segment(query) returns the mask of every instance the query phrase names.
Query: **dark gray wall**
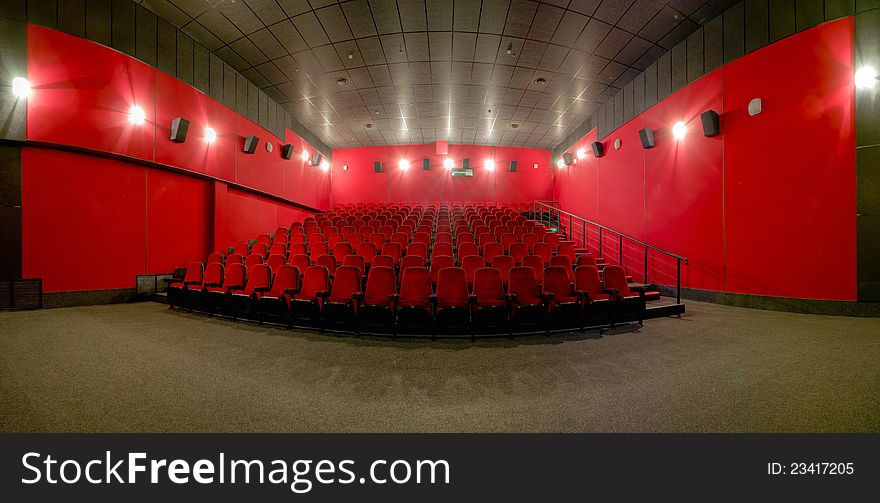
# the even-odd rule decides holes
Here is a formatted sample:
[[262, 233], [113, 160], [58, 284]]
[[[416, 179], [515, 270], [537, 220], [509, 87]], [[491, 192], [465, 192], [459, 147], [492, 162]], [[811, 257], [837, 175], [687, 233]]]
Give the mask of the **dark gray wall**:
[[[880, 235], [880, 83], [872, 90], [856, 90], [856, 124], [857, 224], [858, 290], [859, 300], [880, 302]], [[856, 45], [855, 56], [855, 66], [870, 65], [880, 71], [880, 0], [857, 0], [857, 12], [855, 16]]]
[[[744, 0], [702, 26], [661, 57], [635, 78], [631, 89], [627, 86], [614, 92], [592, 115], [553, 150], [554, 160], [595, 127], [602, 140], [615, 129], [689, 83], [731, 61], [767, 45], [772, 42], [827, 21], [851, 15], [855, 12], [857, 1], [861, 10], [867, 10], [871, 4], [876, 6], [880, 0]], [[632, 107], [628, 106], [628, 93], [632, 93]]]
[[[26, 139], [26, 100], [17, 98], [11, 93], [11, 80], [19, 76], [26, 77], [26, 31], [22, 12], [7, 10], [15, 19], [0, 17], [0, 281], [17, 279], [21, 279], [21, 150], [17, 142]], [[8, 7], [5, 0], [0, 0], [0, 9]]]
[[[130, 0], [0, 0], [0, 16], [7, 24], [11, 20], [26, 21], [92, 40], [137, 58], [182, 81], [195, 87], [242, 114], [282, 139], [285, 137], [285, 128], [292, 130], [315, 148], [329, 156], [331, 149], [273, 100], [233, 69], [187, 35], [142, 6]], [[6, 51], [8, 34], [5, 25], [0, 25], [0, 52]], [[0, 102], [0, 118], [8, 117], [8, 105], [5, 92]], [[265, 103], [267, 113], [262, 114], [248, 105], [253, 102]], [[10, 81], [4, 78], [1, 87]]]

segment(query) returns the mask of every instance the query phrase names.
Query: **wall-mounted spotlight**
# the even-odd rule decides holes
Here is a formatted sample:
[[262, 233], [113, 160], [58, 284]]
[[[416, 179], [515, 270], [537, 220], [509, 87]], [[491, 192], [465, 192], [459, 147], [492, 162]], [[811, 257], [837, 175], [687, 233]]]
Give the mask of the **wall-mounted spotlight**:
[[494, 171], [495, 169], [495, 161], [491, 159], [487, 159], [484, 163], [484, 168], [489, 171]]
[[312, 157], [310, 163], [313, 166], [320, 166], [321, 163], [323, 158], [322, 154], [318, 152], [316, 152]]
[[281, 147], [281, 157], [286, 160], [287, 160], [291, 159], [294, 151], [294, 148], [292, 144], [283, 144]]
[[12, 81], [12, 91], [14, 95], [19, 98], [27, 98], [31, 96], [32, 92], [30, 84], [28, 80], [22, 77], [15, 77]]
[[684, 138], [686, 134], [687, 128], [685, 122], [679, 121], [673, 125], [672, 132], [673, 136], [676, 140], [680, 140]]
[[171, 141], [179, 143], [185, 142], [188, 130], [190, 123], [190, 121], [182, 117], [179, 117], [172, 120], [171, 131]]
[[405, 159], [403, 159], [399, 161], [399, 167], [402, 171], [406, 171], [409, 169], [410, 165], [409, 161]]
[[452, 159], [448, 157], [444, 159], [443, 164], [443, 165], [446, 170], [450, 170], [453, 169], [455, 163]]
[[243, 152], [247, 154], [254, 154], [259, 143], [259, 138], [256, 136], [246, 136], [243, 148]]
[[204, 141], [210, 144], [215, 142], [217, 138], [217, 134], [215, 130], [214, 129], [210, 127], [206, 127], [204, 131]]
[[573, 164], [574, 162], [573, 155], [569, 152], [565, 152], [562, 156], [562, 161], [565, 166], [569, 166]]
[[650, 128], [644, 128], [639, 131], [639, 135], [642, 146], [645, 149], [649, 149], [655, 147], [654, 130]]
[[602, 143], [600, 142], [592, 142], [591, 146], [594, 156], [598, 158], [604, 156], [604, 147]]
[[876, 86], [877, 82], [880, 77], [875, 69], [869, 66], [864, 66], [858, 69], [854, 76], [855, 84], [857, 89], [872, 89]]
[[718, 113], [713, 110], [708, 110], [701, 113], [701, 120], [704, 136], [709, 137], [717, 136], [720, 132], [720, 117]]
[[141, 125], [145, 123], [146, 118], [146, 114], [144, 110], [140, 106], [136, 105], [132, 105], [128, 112], [128, 120], [130, 124], [135, 125]]
[[320, 166], [321, 170], [325, 172], [329, 171], [330, 167], [329, 163], [325, 160], [324, 160], [320, 162]]
[[302, 152], [301, 156], [301, 160], [303, 161], [307, 161], [309, 160], [309, 156], [308, 151], [304, 149]]
[[576, 151], [577, 160], [578, 159], [580, 160], [585, 158], [586, 156], [586, 150], [583, 148], [581, 148]]
[[560, 157], [557, 159], [556, 166], [558, 168], [563, 168], [565, 165], [564, 161], [562, 157]]

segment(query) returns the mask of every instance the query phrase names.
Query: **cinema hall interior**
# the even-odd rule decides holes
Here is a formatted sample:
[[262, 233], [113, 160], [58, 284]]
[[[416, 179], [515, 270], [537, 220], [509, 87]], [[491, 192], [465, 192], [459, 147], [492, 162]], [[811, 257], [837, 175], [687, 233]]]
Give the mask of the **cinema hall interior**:
[[400, 432], [877, 432], [880, 421], [880, 0], [0, 0], [0, 432]]

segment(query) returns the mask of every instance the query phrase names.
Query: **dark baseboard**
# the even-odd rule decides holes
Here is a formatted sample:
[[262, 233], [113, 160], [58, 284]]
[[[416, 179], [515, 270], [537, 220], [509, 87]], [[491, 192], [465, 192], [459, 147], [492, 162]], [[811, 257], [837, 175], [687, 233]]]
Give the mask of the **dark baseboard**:
[[[682, 288], [681, 293], [682, 299], [719, 304], [737, 307], [808, 314], [814, 314], [840, 316], [873, 317], [880, 317], [880, 303], [867, 302], [803, 299], [720, 292], [688, 288]], [[675, 287], [657, 285], [656, 287], [665, 296], [675, 297]]]
[[137, 288], [62, 292], [43, 293], [43, 308], [57, 308], [120, 303], [126, 303], [137, 299]]

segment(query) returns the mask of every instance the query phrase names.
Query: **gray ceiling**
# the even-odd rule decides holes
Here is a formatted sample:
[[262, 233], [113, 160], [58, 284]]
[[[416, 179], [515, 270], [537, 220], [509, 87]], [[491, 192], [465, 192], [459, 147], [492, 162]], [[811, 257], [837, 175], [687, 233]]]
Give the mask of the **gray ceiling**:
[[[523, 0], [144, 0], [140, 3], [183, 30], [229, 63], [285, 108], [332, 148], [419, 143], [447, 140], [454, 143], [550, 148], [561, 141], [605, 101], [676, 43], [737, 0], [551, 0], [544, 2]], [[539, 76], [547, 81], [542, 86], [534, 82]], [[338, 85], [338, 79], [347, 79], [348, 85]]]

